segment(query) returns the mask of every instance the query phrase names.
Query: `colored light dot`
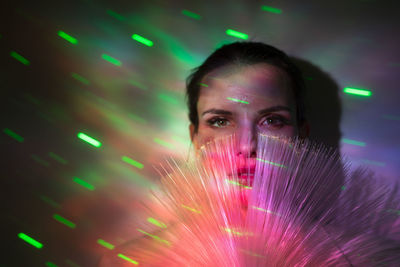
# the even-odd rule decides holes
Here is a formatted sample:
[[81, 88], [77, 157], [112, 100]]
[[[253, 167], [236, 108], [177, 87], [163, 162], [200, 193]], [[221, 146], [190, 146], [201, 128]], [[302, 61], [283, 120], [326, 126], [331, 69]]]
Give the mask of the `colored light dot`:
[[150, 47], [153, 46], [153, 42], [152, 41], [137, 34], [133, 34], [132, 37], [132, 39], [141, 43], [145, 45]]
[[231, 101], [245, 104], [249, 104], [249, 102], [242, 100], [234, 98], [228, 97], [226, 98]]
[[282, 10], [280, 9], [269, 6], [263, 5], [261, 8], [261, 10], [268, 12], [277, 14], [281, 14], [282, 12]]
[[73, 78], [82, 83], [86, 85], [89, 85], [90, 81], [82, 76], [76, 73], [73, 73], [72, 71], [71, 75]]
[[13, 131], [7, 128], [6, 128], [2, 130], [4, 131], [3, 132], [12, 138], [21, 143], [24, 141], [24, 138]]
[[195, 13], [188, 10], [182, 10], [182, 12], [181, 13], [186, 16], [194, 19], [199, 20], [201, 19], [201, 16]]
[[153, 224], [161, 228], [167, 228], [167, 226], [163, 223], [151, 217], [150, 216], [147, 220], [148, 222]]
[[342, 138], [341, 140], [342, 142], [347, 144], [359, 146], [364, 147], [366, 146], [366, 143], [364, 142], [359, 141], [355, 140], [348, 139], [346, 138]]
[[106, 247], [106, 248], [111, 250], [114, 249], [115, 246], [101, 239], [98, 239], [97, 242], [99, 245]]
[[70, 35], [62, 31], [58, 31], [58, 35], [62, 38], [69, 42], [73, 44], [77, 44], [78, 42], [78, 40]]
[[230, 36], [235, 37], [241, 39], [247, 40], [248, 39], [248, 35], [244, 33], [239, 32], [231, 29], [227, 29], [229, 30], [226, 30], [226, 34]]
[[41, 249], [43, 246], [43, 244], [42, 244], [36, 240], [27, 235], [23, 233], [19, 233], [18, 236], [20, 238], [29, 244], [39, 249]]
[[137, 265], [140, 264], [136, 261], [120, 253], [119, 252], [118, 257], [121, 257], [119, 258], [123, 259], [133, 264]]
[[121, 61], [120, 61], [117, 59], [107, 54], [102, 54], [102, 59], [103, 59], [108, 62], [112, 64], [117, 66], [121, 66], [122, 65]]
[[26, 58], [14, 51], [11, 51], [10, 54], [11, 58], [12, 57], [21, 63], [25, 65], [30, 65], [29, 59], [28, 61]]
[[92, 146], [99, 147], [102, 145], [100, 142], [93, 138], [89, 136], [84, 133], [81, 132], [77, 134], [78, 138], [92, 145]]
[[143, 169], [144, 165], [143, 164], [132, 159], [126, 156], [122, 156], [122, 161], [140, 169]]
[[76, 226], [76, 224], [72, 222], [58, 214], [54, 214], [53, 216], [53, 220], [54, 219], [70, 228], [74, 229]]
[[82, 186], [91, 191], [92, 191], [96, 188], [94, 186], [83, 180], [77, 177], [75, 177], [74, 176], [73, 181], [76, 183]]
[[355, 88], [354, 88], [347, 87], [343, 89], [344, 93], [360, 96], [369, 97], [372, 95], [372, 92], [368, 90]]

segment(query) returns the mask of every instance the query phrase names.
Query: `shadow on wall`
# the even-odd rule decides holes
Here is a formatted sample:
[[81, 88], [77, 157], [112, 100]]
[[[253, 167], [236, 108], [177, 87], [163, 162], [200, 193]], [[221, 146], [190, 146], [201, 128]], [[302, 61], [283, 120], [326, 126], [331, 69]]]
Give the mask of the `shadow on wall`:
[[329, 146], [339, 149], [339, 143], [341, 138], [340, 123], [342, 112], [341, 104], [339, 96], [339, 85], [333, 80], [331, 76], [310, 62], [292, 56], [291, 59], [301, 70], [305, 79], [306, 89], [305, 104], [306, 102], [306, 117], [310, 124], [310, 140], [322, 142]]

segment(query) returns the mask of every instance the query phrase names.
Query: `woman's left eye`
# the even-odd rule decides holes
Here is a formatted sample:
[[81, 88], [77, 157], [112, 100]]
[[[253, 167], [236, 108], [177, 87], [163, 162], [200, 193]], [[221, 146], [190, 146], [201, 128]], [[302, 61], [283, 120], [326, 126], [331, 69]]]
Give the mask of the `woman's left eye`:
[[266, 117], [261, 123], [262, 125], [266, 125], [276, 127], [283, 127], [285, 125], [289, 124], [289, 121], [285, 118], [278, 116], [269, 116], [271, 117]]

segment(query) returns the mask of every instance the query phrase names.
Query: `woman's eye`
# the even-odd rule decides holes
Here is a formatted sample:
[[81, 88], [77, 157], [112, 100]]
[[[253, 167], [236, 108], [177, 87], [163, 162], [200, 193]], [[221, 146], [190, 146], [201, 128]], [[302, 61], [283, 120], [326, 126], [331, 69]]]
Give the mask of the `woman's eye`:
[[227, 119], [223, 118], [213, 118], [207, 121], [208, 125], [215, 127], [222, 128], [220, 127], [225, 127], [229, 125], [230, 125], [230, 123]]
[[279, 128], [284, 126], [285, 125], [289, 124], [288, 120], [282, 117], [278, 116], [271, 116], [266, 118], [262, 121], [262, 125], [272, 126], [275, 127]]

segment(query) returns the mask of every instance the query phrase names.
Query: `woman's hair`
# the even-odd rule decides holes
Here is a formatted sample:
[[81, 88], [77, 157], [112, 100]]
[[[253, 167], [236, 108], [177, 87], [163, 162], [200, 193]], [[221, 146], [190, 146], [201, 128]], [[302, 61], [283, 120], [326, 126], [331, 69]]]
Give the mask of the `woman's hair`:
[[305, 87], [303, 78], [301, 72], [284, 52], [272, 46], [259, 42], [236, 42], [230, 44], [224, 45], [212, 53], [199, 67], [195, 68], [187, 79], [186, 84], [186, 91], [187, 103], [189, 111], [189, 120], [195, 127], [195, 132], [197, 132], [199, 123], [198, 117], [197, 104], [199, 98], [201, 87], [201, 82], [205, 75], [220, 67], [231, 65], [238, 65], [242, 66], [251, 65], [259, 63], [266, 63], [279, 68], [287, 73], [290, 79], [292, 87], [294, 92], [296, 105], [297, 122], [298, 128], [305, 122], [305, 112], [304, 95]]

